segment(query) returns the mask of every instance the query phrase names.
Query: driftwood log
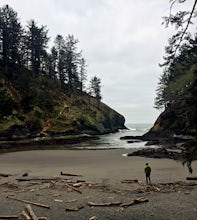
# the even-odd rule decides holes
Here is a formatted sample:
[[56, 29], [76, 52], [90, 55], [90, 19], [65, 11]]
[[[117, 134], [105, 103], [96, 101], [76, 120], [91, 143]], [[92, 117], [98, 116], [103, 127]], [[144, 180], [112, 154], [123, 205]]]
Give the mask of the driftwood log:
[[82, 175], [75, 174], [65, 173], [64, 174], [61, 170], [60, 174], [62, 175], [69, 176], [75, 176], [82, 177]]
[[190, 180], [197, 180], [197, 177], [188, 177], [185, 179]]
[[121, 183], [138, 183], [138, 180], [136, 179], [124, 179], [126, 180], [122, 180]]
[[31, 220], [31, 218], [26, 211], [22, 211], [21, 215], [26, 219], [24, 220]]
[[128, 203], [114, 202], [101, 203], [89, 202], [87, 204], [92, 207], [93, 206], [100, 206], [102, 207], [107, 206], [107, 207], [111, 206], [115, 206], [126, 207], [142, 203], [144, 203], [150, 201], [146, 198], [142, 197], [140, 198], [134, 199], [134, 200]]
[[0, 173], [0, 176], [3, 177], [8, 177], [13, 175], [9, 174]]
[[63, 180], [67, 181], [69, 179], [55, 178], [16, 178], [16, 180], [20, 182], [21, 181], [52, 181]]
[[65, 184], [67, 187], [81, 194], [82, 192], [82, 191], [78, 189], [73, 186], [72, 186], [69, 184]]
[[134, 199], [133, 201], [128, 203], [124, 203], [119, 206], [123, 207], [126, 207], [138, 204], [147, 202], [150, 201], [146, 198], [137, 198], [139, 199]]
[[50, 209], [50, 206], [43, 204], [35, 202], [27, 201], [28, 200], [19, 199], [14, 197], [8, 196], [7, 198], [18, 201], [29, 204], [34, 205], [45, 208]]
[[122, 204], [121, 202], [112, 202], [102, 203], [88, 202], [87, 204], [90, 206], [118, 206]]
[[33, 220], [38, 220], [38, 218], [34, 212], [31, 206], [31, 205], [28, 204], [25, 206], [29, 214]]
[[67, 211], [78, 211], [83, 208], [85, 207], [83, 206], [76, 207], [74, 206], [66, 206], [65, 209]]
[[19, 217], [18, 216], [14, 216], [4, 215], [0, 215], [0, 219], [12, 219], [19, 220]]

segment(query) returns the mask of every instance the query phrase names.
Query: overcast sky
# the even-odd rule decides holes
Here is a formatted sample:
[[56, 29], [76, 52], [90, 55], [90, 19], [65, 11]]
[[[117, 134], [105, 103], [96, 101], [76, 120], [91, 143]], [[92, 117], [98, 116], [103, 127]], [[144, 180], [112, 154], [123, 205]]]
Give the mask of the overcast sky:
[[[83, 57], [86, 59], [88, 66], [87, 70], [89, 79], [95, 75], [101, 79], [102, 83], [102, 92], [103, 102], [110, 106], [124, 116], [127, 123], [154, 123], [160, 112], [153, 108], [158, 79], [163, 70], [157, 65], [162, 62], [164, 48], [168, 43], [168, 38], [174, 33], [172, 29], [166, 29], [162, 24], [162, 17], [168, 15], [170, 5], [168, 0], [34, 0], [30, 1], [26, 0], [0, 0], [0, 6], [7, 4], [13, 8], [17, 13], [22, 25], [26, 25], [29, 20], [33, 19], [37, 22], [38, 26], [46, 25], [49, 30], [48, 35], [51, 39], [50, 43], [52, 46], [55, 36], [58, 34], [65, 36], [72, 34], [80, 41], [78, 47], [83, 50]], [[194, 3], [189, 0], [190, 4]]]

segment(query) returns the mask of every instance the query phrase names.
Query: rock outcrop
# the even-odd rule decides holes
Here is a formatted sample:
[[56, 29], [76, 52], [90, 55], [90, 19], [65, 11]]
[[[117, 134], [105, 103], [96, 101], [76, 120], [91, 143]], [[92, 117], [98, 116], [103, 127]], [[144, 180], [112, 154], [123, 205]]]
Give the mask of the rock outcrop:
[[9, 83], [12, 90], [17, 91], [18, 96], [20, 96], [20, 100], [15, 100], [15, 96], [10, 93], [4, 83], [0, 82], [0, 104], [2, 108], [0, 112], [1, 119], [0, 120], [0, 140], [22, 139], [40, 136], [50, 136], [84, 134], [101, 134], [113, 132], [126, 128], [124, 124], [125, 120], [123, 116], [105, 104], [93, 97], [85, 93], [79, 91], [75, 91], [71, 93], [65, 91], [61, 91], [59, 88], [49, 89], [42, 87], [41, 88], [36, 85], [25, 92], [15, 89], [13, 84]]

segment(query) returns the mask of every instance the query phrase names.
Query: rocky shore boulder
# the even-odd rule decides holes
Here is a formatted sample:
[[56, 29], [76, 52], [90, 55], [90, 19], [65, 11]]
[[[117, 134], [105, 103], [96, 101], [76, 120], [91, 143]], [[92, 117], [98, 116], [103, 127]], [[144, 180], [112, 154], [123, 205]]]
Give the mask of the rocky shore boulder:
[[127, 154], [129, 155], [126, 156], [138, 156], [152, 158], [165, 158], [177, 160], [179, 157], [180, 153], [172, 151], [170, 151], [164, 148], [145, 148], [140, 150]]

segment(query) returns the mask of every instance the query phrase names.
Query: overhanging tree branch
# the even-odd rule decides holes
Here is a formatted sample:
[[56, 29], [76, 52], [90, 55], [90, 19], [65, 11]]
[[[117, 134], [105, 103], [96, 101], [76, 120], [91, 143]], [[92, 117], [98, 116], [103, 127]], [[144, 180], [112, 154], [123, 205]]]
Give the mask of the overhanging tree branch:
[[[181, 35], [178, 43], [176, 47], [174, 52], [174, 56], [175, 56], [178, 49], [179, 48], [184, 36], [185, 35], [191, 21], [192, 16], [194, 12], [197, 2], [197, 0], [195, 0], [194, 5], [193, 3], [193, 7], [190, 13], [190, 15], [188, 19], [187, 24]], [[175, 2], [174, 0], [171, 5], [170, 11], [171, 10], [173, 5]]]

